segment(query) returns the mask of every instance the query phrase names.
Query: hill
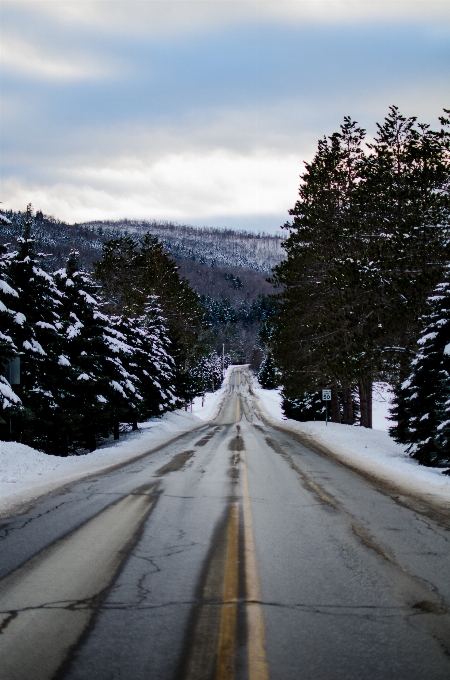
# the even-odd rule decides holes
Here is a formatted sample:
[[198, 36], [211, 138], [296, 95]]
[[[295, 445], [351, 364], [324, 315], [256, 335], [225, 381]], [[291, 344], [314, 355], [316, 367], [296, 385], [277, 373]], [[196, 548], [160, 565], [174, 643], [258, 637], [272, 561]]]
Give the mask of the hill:
[[[127, 220], [115, 221], [96, 221], [79, 224], [68, 224], [38, 211], [35, 216], [34, 231], [38, 249], [47, 254], [46, 260], [49, 268], [56, 269], [62, 266], [71, 249], [79, 250], [81, 262], [90, 270], [94, 262], [101, 259], [103, 244], [110, 239], [125, 235], [141, 235], [148, 232], [157, 237], [176, 261], [181, 275], [185, 276], [202, 298], [215, 338], [218, 351], [222, 349], [223, 343], [236, 360], [250, 362], [257, 367], [262, 353], [255, 345], [260, 322], [270, 316], [273, 305], [267, 303], [266, 296], [275, 291], [267, 281], [272, 268], [284, 258], [282, 244], [284, 237], [282, 233], [274, 235], [177, 224], [169, 222]], [[19, 212], [5, 211], [10, 224], [1, 224], [0, 243], [10, 243], [13, 248], [16, 237], [21, 236], [23, 214]]]

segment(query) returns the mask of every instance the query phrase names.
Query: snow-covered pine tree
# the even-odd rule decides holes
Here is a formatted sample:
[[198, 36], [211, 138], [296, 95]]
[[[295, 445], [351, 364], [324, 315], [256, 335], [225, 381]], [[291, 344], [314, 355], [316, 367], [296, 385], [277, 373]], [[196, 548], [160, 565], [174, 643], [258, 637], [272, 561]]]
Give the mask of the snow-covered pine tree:
[[134, 416], [131, 421], [135, 427], [137, 416], [142, 420], [159, 415], [174, 408], [177, 402], [173, 389], [175, 365], [173, 358], [170, 353], [170, 341], [168, 337], [164, 319], [156, 296], [149, 295], [142, 314], [136, 318], [129, 318], [123, 315], [116, 320], [116, 328], [123, 334], [132, 350], [132, 354], [126, 355], [123, 360], [124, 365], [135, 382], [138, 395], [135, 408], [130, 412], [130, 416]]
[[[35, 252], [34, 241], [32, 234], [33, 217], [32, 206], [28, 205], [26, 212], [23, 235], [18, 240], [18, 250], [9, 255], [6, 272], [12, 288], [19, 294], [14, 304], [16, 325], [13, 338], [21, 358], [21, 384], [16, 390], [22, 400], [24, 408], [20, 418], [20, 434], [22, 441], [40, 446], [51, 426], [55, 413], [59, 408], [57, 391], [55, 387], [55, 373], [57, 372], [59, 348], [61, 344], [59, 311], [61, 306], [61, 296], [56, 287], [53, 277], [41, 266], [44, 256]], [[19, 433], [13, 433], [16, 437]]]
[[396, 391], [392, 419], [397, 421], [397, 425], [390, 430], [391, 434], [397, 442], [408, 445], [407, 451], [423, 465], [430, 466], [450, 465], [450, 449], [449, 444], [450, 422], [450, 270], [448, 266], [445, 281], [438, 285], [434, 293], [428, 300], [428, 314], [422, 318], [423, 330], [418, 341], [419, 347], [418, 353], [412, 361], [408, 379]]
[[9, 439], [10, 435], [8, 424], [11, 417], [19, 411], [21, 401], [8, 381], [4, 373], [10, 361], [19, 354], [13, 339], [18, 322], [16, 318], [16, 313], [13, 308], [19, 294], [12, 288], [7, 279], [6, 269], [8, 260], [5, 247], [0, 245], [0, 367], [1, 371], [0, 378], [0, 400], [1, 404], [0, 419], [0, 429], [2, 438]]
[[326, 407], [324, 402], [322, 401], [320, 392], [312, 393], [305, 393], [299, 396], [291, 397], [286, 394], [285, 390], [283, 390], [283, 399], [282, 406], [284, 415], [288, 418], [304, 422], [312, 420], [325, 421], [326, 417]]
[[258, 380], [262, 387], [270, 390], [275, 389], [278, 385], [279, 380], [278, 378], [274, 360], [271, 352], [269, 351], [264, 355], [258, 374]]
[[139, 239], [125, 236], [107, 242], [104, 247], [102, 260], [95, 264], [95, 276], [101, 282], [109, 304], [109, 309], [116, 314], [136, 317], [142, 314], [149, 295], [156, 295], [166, 322], [167, 332], [171, 342], [170, 352], [175, 361], [175, 374], [174, 383], [176, 396], [183, 401], [188, 401], [197, 394], [196, 382], [191, 372], [197, 361], [199, 340], [203, 330], [202, 323], [203, 311], [199, 302], [199, 296], [193, 290], [186, 279], [179, 276], [178, 269], [174, 261], [165, 250], [163, 244], [148, 232]]
[[213, 350], [202, 357], [198, 362], [196, 366], [193, 370], [193, 374], [197, 379], [199, 384], [199, 388], [201, 392], [211, 391], [214, 392], [220, 387], [223, 381], [222, 356], [218, 354], [216, 350]]
[[67, 414], [68, 436], [72, 447], [81, 447], [94, 451], [101, 437], [108, 437], [112, 430], [117, 438], [120, 415], [129, 410], [129, 403], [133, 400], [136, 389], [122, 362], [123, 354], [133, 354], [123, 334], [113, 326], [108, 316], [102, 312], [101, 303], [98, 296], [99, 286], [93, 282], [89, 274], [79, 267], [78, 253], [71, 252], [66, 267], [56, 272], [55, 277], [58, 287], [63, 294], [62, 321], [65, 340], [64, 352], [59, 356], [59, 363], [65, 366], [70, 382], [64, 400], [64, 407]]

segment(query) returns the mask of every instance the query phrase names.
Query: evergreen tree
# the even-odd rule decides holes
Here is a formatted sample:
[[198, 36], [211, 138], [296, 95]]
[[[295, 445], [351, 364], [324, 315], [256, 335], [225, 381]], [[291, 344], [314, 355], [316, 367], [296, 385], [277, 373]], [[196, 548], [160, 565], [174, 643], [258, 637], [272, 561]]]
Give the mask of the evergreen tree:
[[15, 306], [17, 324], [14, 331], [14, 341], [21, 358], [21, 384], [16, 390], [22, 401], [24, 408], [20, 419], [21, 441], [39, 446], [49, 429], [55, 412], [59, 407], [55, 378], [58, 368], [58, 357], [61, 339], [59, 313], [61, 305], [61, 296], [55, 285], [53, 277], [41, 267], [44, 256], [35, 252], [32, 234], [33, 217], [31, 204], [26, 211], [23, 236], [18, 239], [18, 250], [9, 256], [8, 261], [7, 274], [13, 288], [18, 294]]
[[411, 363], [409, 377], [396, 391], [392, 416], [398, 423], [390, 431], [395, 440], [408, 446], [407, 451], [424, 466], [450, 465], [450, 448], [448, 444], [449, 428], [450, 354], [450, 269], [448, 269], [445, 281], [437, 286], [434, 294], [428, 300], [429, 313], [422, 319], [423, 329], [418, 342], [419, 351]]
[[[284, 225], [291, 233], [284, 245], [288, 258], [275, 268], [272, 283], [284, 289], [278, 296], [280, 307], [274, 319], [274, 357], [282, 375], [281, 380], [290, 399], [303, 399], [303, 394], [313, 394], [323, 386], [354, 383], [372, 367], [378, 329], [376, 309], [369, 315], [361, 312], [368, 305], [364, 287], [357, 284], [361, 277], [360, 256], [357, 250], [357, 236], [361, 215], [358, 194], [364, 156], [361, 146], [366, 132], [346, 117], [340, 131], [319, 141], [317, 153], [311, 164], [307, 164], [299, 191], [299, 199], [290, 214], [294, 216], [293, 223]], [[350, 414], [345, 414], [346, 421], [351, 419]]]
[[415, 118], [405, 119], [394, 106], [378, 131], [378, 135], [366, 154], [362, 149], [364, 131], [346, 117], [340, 132], [320, 140], [316, 156], [306, 169], [299, 192], [300, 198], [291, 213], [294, 223], [285, 225], [291, 232], [285, 243], [288, 258], [275, 268], [274, 283], [284, 289], [279, 295], [280, 309], [275, 319], [274, 354], [287, 395], [292, 399], [330, 385], [336, 398], [332, 403], [332, 418], [340, 416], [336, 394], [343, 393], [344, 422], [351, 423], [352, 386], [358, 384], [362, 426], [371, 427], [372, 382], [374, 378], [388, 378], [403, 370], [402, 366], [418, 330], [417, 318], [449, 258], [449, 179], [450, 175], [448, 119], [440, 119], [443, 127], [438, 133], [416, 122]]
[[224, 363], [224, 368], [227, 368], [230, 362], [230, 359], [228, 355], [222, 356], [218, 354], [216, 350], [213, 350], [199, 360], [193, 371], [193, 375], [197, 378], [200, 392], [211, 391], [213, 392], [219, 388], [223, 381], [223, 372], [222, 363]]
[[283, 399], [282, 406], [284, 415], [288, 418], [302, 422], [313, 421], [326, 421], [326, 407], [324, 402], [322, 401], [320, 392], [312, 393], [305, 393], [297, 397], [290, 398], [283, 393]]
[[113, 432], [115, 437], [119, 437], [119, 423], [122, 415], [130, 413], [138, 399], [135, 381], [124, 366], [124, 357], [132, 356], [133, 351], [123, 333], [117, 329], [102, 309], [102, 304], [98, 297], [99, 286], [93, 282], [89, 274], [80, 268], [77, 253], [72, 251], [65, 268], [57, 271], [55, 277], [59, 288], [63, 295], [62, 320], [62, 331], [65, 339], [64, 352], [59, 358], [59, 363], [65, 371], [64, 410], [66, 417], [67, 438], [72, 447], [84, 447], [91, 451], [95, 449], [99, 440]]
[[[132, 348], [132, 353], [125, 356], [123, 362], [125, 367], [134, 380], [138, 393], [137, 410], [130, 413], [133, 417], [133, 427], [137, 426], [136, 419], [137, 415], [143, 420], [150, 417], [160, 415], [165, 411], [173, 409], [177, 402], [173, 388], [175, 366], [174, 361], [170, 353], [170, 341], [168, 337], [164, 319], [156, 296], [149, 296], [141, 316], [136, 318], [129, 318], [122, 315], [115, 320], [115, 326], [124, 336], [128, 345]], [[130, 418], [124, 419], [130, 421]]]
[[203, 351], [201, 347], [204, 333], [202, 322], [203, 314], [198, 295], [193, 291], [186, 279], [180, 278], [175, 263], [158, 240], [147, 233], [143, 238], [137, 239], [126, 236], [105, 243], [102, 260], [95, 265], [95, 275], [102, 285], [112, 311], [132, 317], [136, 317], [142, 315], [149, 296], [156, 295], [164, 318], [170, 343], [170, 352], [175, 362], [175, 371], [174, 378], [175, 392], [180, 401], [190, 401], [199, 391], [192, 371]]
[[[5, 247], [0, 245], [0, 367], [6, 372], [9, 364], [14, 357], [18, 356], [18, 350], [13, 340], [16, 328], [19, 322], [16, 318], [16, 313], [13, 308], [18, 297], [18, 293], [11, 286], [8, 281], [6, 272], [8, 260]], [[7, 375], [0, 375], [0, 397], [2, 409], [0, 413], [0, 426], [3, 430], [12, 415], [17, 413], [21, 403], [20, 399], [10, 384], [7, 379]], [[9, 438], [10, 433], [5, 430], [3, 432], [5, 438]]]
[[258, 374], [258, 380], [261, 386], [265, 389], [273, 390], [277, 388], [279, 381], [273, 357], [270, 351], [264, 355]]
[[392, 106], [388, 115], [378, 129], [378, 133], [373, 143], [368, 145], [371, 152], [366, 159], [360, 191], [360, 199], [363, 212], [367, 258], [376, 272], [369, 285], [371, 299], [381, 302], [379, 320], [382, 331], [385, 362], [395, 369], [398, 365], [404, 377], [406, 368], [405, 361], [416, 340], [419, 329], [418, 320], [425, 311], [426, 300], [442, 276], [443, 268], [450, 258], [449, 184], [450, 172], [449, 135], [445, 128], [449, 121], [441, 117], [443, 128], [438, 132], [431, 130], [428, 125], [417, 123], [416, 117], [404, 118], [396, 107]]

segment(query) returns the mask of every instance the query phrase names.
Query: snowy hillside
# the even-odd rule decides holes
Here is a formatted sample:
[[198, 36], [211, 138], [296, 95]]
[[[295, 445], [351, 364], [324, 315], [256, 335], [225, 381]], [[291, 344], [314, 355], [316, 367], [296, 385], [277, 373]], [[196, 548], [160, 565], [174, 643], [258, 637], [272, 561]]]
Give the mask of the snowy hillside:
[[[49, 260], [58, 266], [73, 248], [79, 250], [82, 260], [90, 265], [94, 261], [100, 259], [103, 245], [106, 241], [124, 234], [139, 235], [149, 231], [163, 242], [167, 250], [175, 259], [186, 260], [209, 267], [238, 268], [249, 271], [269, 274], [272, 267], [279, 263], [285, 255], [281, 245], [287, 234], [280, 232], [275, 235], [177, 224], [168, 222], [126, 220], [116, 221], [97, 221], [80, 224], [68, 224], [52, 217], [45, 216], [37, 210], [34, 227], [34, 234], [39, 247], [51, 254]], [[14, 241], [22, 232], [22, 213], [5, 212], [11, 223], [2, 225], [0, 242]]]

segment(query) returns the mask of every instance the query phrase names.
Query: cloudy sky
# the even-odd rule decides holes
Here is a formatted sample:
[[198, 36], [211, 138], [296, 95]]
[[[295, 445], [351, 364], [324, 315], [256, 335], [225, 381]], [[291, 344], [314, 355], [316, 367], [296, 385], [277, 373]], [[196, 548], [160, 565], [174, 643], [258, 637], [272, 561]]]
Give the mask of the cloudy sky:
[[339, 128], [344, 115], [351, 115], [372, 134], [393, 103], [404, 113], [435, 125], [443, 107], [450, 108], [450, 0], [369, 1], [313, 0], [94, 0], [1, 0], [1, 199], [5, 208], [22, 209], [28, 204], [67, 221], [129, 217], [165, 219], [185, 223], [273, 231], [287, 219], [287, 209], [294, 204], [304, 160], [312, 159], [318, 138]]

